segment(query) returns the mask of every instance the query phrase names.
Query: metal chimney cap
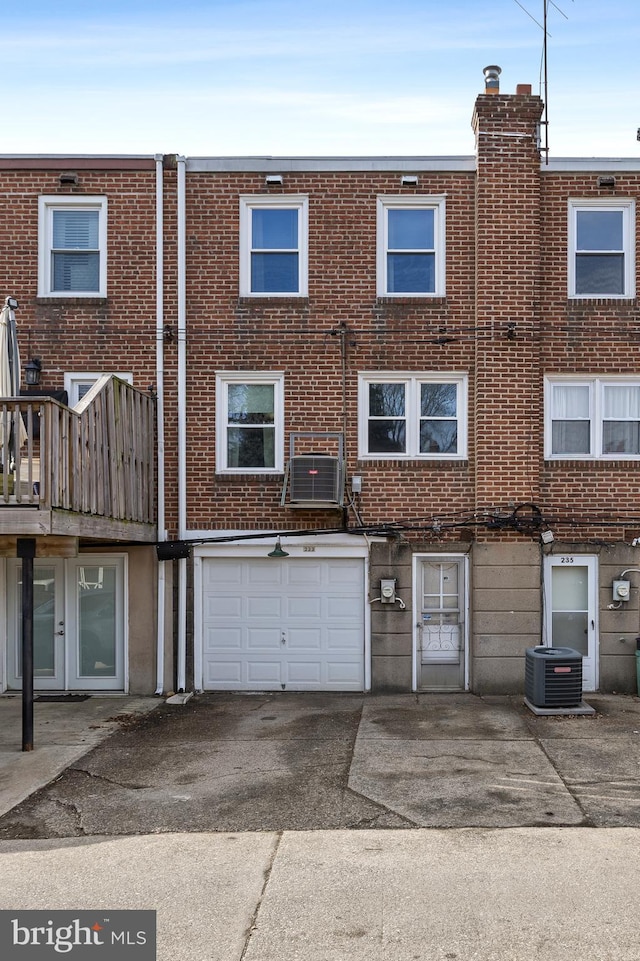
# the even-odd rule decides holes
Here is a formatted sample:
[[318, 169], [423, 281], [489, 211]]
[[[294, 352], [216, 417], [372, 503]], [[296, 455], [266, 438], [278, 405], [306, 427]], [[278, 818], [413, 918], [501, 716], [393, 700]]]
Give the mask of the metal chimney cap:
[[502, 71], [500, 66], [494, 65], [490, 65], [483, 68], [483, 73], [486, 81], [497, 81]]

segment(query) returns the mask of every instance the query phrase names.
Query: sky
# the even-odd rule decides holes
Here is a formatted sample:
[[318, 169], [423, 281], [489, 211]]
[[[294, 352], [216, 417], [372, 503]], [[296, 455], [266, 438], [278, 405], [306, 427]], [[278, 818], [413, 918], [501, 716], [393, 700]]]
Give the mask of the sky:
[[[514, 93], [518, 83], [527, 83], [547, 101], [550, 157], [588, 156], [640, 158], [640, 6], [637, 0], [317, 0], [87, 0], [81, 3], [53, 4], [48, 0], [27, 0], [5, 6], [0, 22], [2, 154], [141, 154], [174, 153], [192, 156], [471, 156], [475, 148], [470, 123], [475, 97], [484, 90], [483, 67], [499, 64], [502, 92]], [[547, 87], [542, 69], [544, 2], [547, 6]]]

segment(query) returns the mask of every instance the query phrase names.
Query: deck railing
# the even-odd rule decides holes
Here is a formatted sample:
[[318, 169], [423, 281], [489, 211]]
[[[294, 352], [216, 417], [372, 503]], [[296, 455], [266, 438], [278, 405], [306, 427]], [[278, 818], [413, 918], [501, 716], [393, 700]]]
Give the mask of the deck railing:
[[60, 509], [128, 521], [153, 524], [155, 512], [154, 484], [155, 400], [113, 375], [100, 379], [76, 408], [70, 408], [51, 398], [29, 397], [0, 398], [0, 507], [32, 506], [41, 509]]

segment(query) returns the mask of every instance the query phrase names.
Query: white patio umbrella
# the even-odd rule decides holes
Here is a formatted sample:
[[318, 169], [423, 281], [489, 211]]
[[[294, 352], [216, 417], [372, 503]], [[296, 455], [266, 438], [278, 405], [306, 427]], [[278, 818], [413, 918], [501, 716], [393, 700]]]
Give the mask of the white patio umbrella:
[[[20, 369], [20, 359], [16, 331], [16, 326], [14, 309], [18, 306], [15, 298], [7, 297], [4, 305], [0, 311], [0, 398], [15, 397], [19, 395], [21, 374]], [[10, 462], [14, 460], [17, 452], [26, 439], [26, 431], [21, 415], [12, 415], [5, 419], [0, 417], [0, 452], [5, 448], [5, 429], [9, 427], [9, 436], [6, 440], [8, 444]]]

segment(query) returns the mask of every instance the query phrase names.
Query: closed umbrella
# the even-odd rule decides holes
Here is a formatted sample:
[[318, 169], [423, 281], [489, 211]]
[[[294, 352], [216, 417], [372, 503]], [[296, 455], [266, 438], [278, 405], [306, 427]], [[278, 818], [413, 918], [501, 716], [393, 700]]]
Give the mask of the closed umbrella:
[[[20, 386], [20, 359], [16, 332], [15, 309], [18, 305], [15, 299], [7, 297], [4, 305], [0, 311], [0, 398], [19, 396]], [[12, 470], [18, 448], [26, 441], [26, 430], [20, 414], [9, 413], [7, 418], [0, 418], [0, 448], [3, 452], [8, 445], [10, 466]], [[6, 437], [7, 427], [10, 433]]]

